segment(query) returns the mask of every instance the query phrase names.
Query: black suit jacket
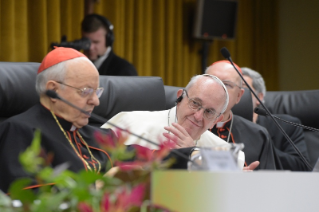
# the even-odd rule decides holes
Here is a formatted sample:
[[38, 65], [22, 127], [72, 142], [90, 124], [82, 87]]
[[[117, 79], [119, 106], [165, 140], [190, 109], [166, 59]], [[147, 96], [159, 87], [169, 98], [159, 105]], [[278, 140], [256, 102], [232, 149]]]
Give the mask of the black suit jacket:
[[130, 63], [124, 59], [119, 57], [112, 51], [111, 51], [108, 56], [103, 62], [99, 69], [98, 70], [101, 76], [102, 75], [121, 76], [137, 76], [137, 72], [134, 66]]
[[229, 132], [230, 128], [231, 120], [224, 124], [223, 128], [218, 128], [217, 129], [215, 125], [210, 131], [226, 141], [229, 135], [230, 137], [229, 142], [238, 143], [243, 143], [245, 147], [244, 147], [243, 151], [245, 154], [245, 161], [247, 165], [255, 161], [260, 161], [260, 165], [256, 169], [269, 169], [273, 170], [277, 169], [281, 169], [281, 165], [279, 160], [275, 153], [274, 147], [273, 147], [270, 136], [265, 128], [258, 125], [237, 115], [233, 115], [233, 124], [232, 129], [230, 134]]
[[[310, 169], [306, 166], [303, 162], [297, 153], [292, 146], [285, 137], [269, 116], [265, 117], [266, 116], [258, 116], [257, 123], [258, 124], [266, 128], [271, 136], [275, 149], [276, 153], [280, 160], [284, 170], [301, 171], [306, 171]], [[278, 122], [300, 151], [309, 162], [309, 159], [307, 149], [304, 137], [303, 129], [288, 124], [284, 122], [278, 120]], [[301, 124], [301, 121], [297, 118], [289, 115], [283, 114], [276, 114], [275, 116], [288, 121]]]

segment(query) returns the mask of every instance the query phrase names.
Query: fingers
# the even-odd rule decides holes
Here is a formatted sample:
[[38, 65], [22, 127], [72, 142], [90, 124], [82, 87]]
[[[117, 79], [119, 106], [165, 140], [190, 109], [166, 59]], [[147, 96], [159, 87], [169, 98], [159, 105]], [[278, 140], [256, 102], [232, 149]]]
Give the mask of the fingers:
[[167, 138], [175, 141], [177, 147], [179, 148], [190, 147], [194, 146], [194, 140], [182, 126], [176, 123], [172, 123], [173, 127], [168, 126], [163, 128], [171, 133], [172, 134], [167, 133], [163, 133], [163, 135]]
[[187, 132], [183, 127], [176, 123], [172, 123], [173, 127], [168, 126], [164, 127], [164, 129], [170, 132], [178, 137], [178, 138], [183, 139], [188, 136], [189, 136]]
[[260, 162], [259, 161], [255, 161], [253, 162], [248, 166], [249, 168], [249, 170], [253, 170], [257, 168], [259, 166]]
[[255, 161], [253, 162], [248, 166], [243, 168], [243, 170], [248, 171], [252, 171], [258, 167], [260, 163], [259, 161]]
[[163, 136], [167, 138], [169, 140], [174, 142], [175, 144], [175, 148], [180, 147], [178, 144], [178, 139], [175, 135], [167, 133], [163, 133]]

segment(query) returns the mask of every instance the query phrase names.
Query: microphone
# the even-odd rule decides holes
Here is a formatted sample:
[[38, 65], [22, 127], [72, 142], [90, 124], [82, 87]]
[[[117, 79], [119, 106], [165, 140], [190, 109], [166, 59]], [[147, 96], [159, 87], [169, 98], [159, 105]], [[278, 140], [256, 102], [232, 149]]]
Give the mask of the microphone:
[[78, 110], [86, 115], [91, 116], [91, 114], [84, 110], [76, 106], [70, 102], [62, 98], [53, 90], [47, 90], [46, 93], [47, 96], [51, 98], [60, 100], [74, 108]]
[[224, 46], [221, 50], [221, 53], [225, 59], [226, 59], [231, 63], [233, 67], [239, 75], [250, 91], [253, 94], [267, 114], [269, 114], [269, 115], [275, 123], [276, 125], [280, 130], [286, 139], [287, 139], [294, 149], [298, 154], [302, 160], [310, 170], [314, 169], [312, 167], [302, 154], [287, 134], [279, 124], [276, 120], [274, 116], [272, 115], [268, 109], [259, 98], [252, 88], [251, 87], [247, 82], [239, 71], [234, 64], [232, 60], [229, 52], [227, 48], [225, 47]]
[[[288, 121], [278, 117], [274, 115], [273, 116], [273, 117], [281, 121], [292, 125], [298, 127], [302, 128], [316, 132], [319, 132], [319, 130], [315, 128], [309, 127], [301, 124]], [[268, 116], [268, 114], [264, 109], [256, 107], [254, 110], [255, 113], [262, 116]]]
[[[46, 90], [45, 94], [49, 97], [55, 99], [57, 99], [80, 111], [80, 112], [85, 114], [91, 117], [101, 123], [107, 123], [112, 126], [115, 127], [120, 130], [128, 133], [141, 139], [146, 141], [147, 142], [156, 146], [158, 146], [160, 145], [152, 141], [134, 133], [120, 127], [108, 121], [104, 118], [92, 113], [88, 113], [88, 112], [76, 106], [70, 102], [61, 97], [53, 90]], [[200, 168], [202, 167], [188, 157], [181, 153], [175, 149], [171, 149], [172, 152], [184, 159], [196, 166]]]

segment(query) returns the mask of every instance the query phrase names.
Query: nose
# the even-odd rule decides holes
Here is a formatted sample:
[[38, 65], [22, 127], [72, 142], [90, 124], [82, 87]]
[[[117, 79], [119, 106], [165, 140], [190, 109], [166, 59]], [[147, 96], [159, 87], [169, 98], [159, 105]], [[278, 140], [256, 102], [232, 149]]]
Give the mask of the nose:
[[100, 103], [99, 99], [96, 93], [94, 92], [90, 97], [88, 101], [88, 104], [96, 106], [98, 106]]
[[92, 51], [94, 49], [95, 45], [95, 44], [91, 42], [90, 47], [90, 51]]
[[204, 114], [204, 109], [202, 108], [198, 108], [200, 109], [196, 110], [195, 114], [194, 112], [194, 117], [196, 120], [197, 121], [202, 121], [204, 117], [203, 118]]

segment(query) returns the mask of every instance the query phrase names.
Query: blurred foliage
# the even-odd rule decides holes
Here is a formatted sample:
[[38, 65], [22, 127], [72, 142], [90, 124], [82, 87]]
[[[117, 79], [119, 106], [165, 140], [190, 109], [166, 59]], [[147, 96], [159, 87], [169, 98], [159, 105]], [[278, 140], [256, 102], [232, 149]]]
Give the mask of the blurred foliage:
[[[63, 211], [68, 212], [79, 211], [83, 212], [128, 211], [170, 211], [160, 206], [153, 205], [150, 200], [150, 172], [155, 169], [164, 169], [173, 162], [169, 160], [164, 163], [161, 161], [168, 153], [172, 143], [168, 142], [164, 142], [159, 146], [159, 150], [154, 152], [144, 147], [137, 147], [136, 151], [130, 152], [125, 151], [126, 147], [124, 144], [126, 137], [119, 131], [116, 132], [120, 139], [116, 141], [110, 137], [96, 132], [95, 137], [99, 144], [110, 153], [113, 163], [118, 166], [113, 168], [104, 176], [98, 173], [83, 170], [78, 173], [74, 173], [67, 170], [68, 164], [62, 164], [53, 168], [49, 165], [51, 156], [44, 158], [41, 149], [41, 136], [39, 131], [36, 131], [31, 146], [24, 151], [20, 156], [20, 161], [27, 172], [30, 173], [30, 178], [18, 179], [11, 184], [9, 190], [9, 195], [5, 194], [0, 190], [0, 212], [24, 212]], [[135, 154], [135, 160], [130, 162], [122, 161], [133, 157]], [[31, 189], [29, 185], [42, 185]], [[110, 162], [107, 166], [111, 167]]]

